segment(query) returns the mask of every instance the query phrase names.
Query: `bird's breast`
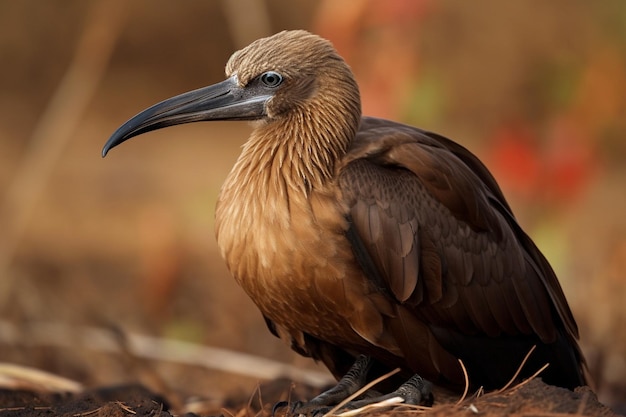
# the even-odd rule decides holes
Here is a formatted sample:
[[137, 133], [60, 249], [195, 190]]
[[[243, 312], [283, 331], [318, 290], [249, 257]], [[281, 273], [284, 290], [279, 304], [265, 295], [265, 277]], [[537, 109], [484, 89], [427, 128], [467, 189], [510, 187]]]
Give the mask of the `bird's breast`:
[[324, 190], [313, 190], [308, 193], [286, 187], [270, 187], [271, 182], [263, 181], [250, 187], [237, 187], [230, 184], [241, 184], [240, 180], [227, 180], [222, 190], [216, 212], [216, 228], [218, 245], [232, 275], [257, 305], [265, 316], [290, 333], [305, 332], [324, 339], [348, 337], [352, 332], [346, 318], [355, 305], [349, 300], [360, 297], [362, 282], [354, 274], [354, 257], [344, 235], [346, 229], [345, 210], [330, 187]]

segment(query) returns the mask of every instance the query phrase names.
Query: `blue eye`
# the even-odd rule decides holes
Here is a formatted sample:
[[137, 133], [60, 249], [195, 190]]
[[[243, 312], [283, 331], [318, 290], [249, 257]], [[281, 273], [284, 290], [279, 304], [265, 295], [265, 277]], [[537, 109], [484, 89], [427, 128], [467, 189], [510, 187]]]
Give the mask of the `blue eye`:
[[261, 82], [266, 86], [272, 88], [274, 88], [278, 86], [282, 83], [283, 79], [282, 75], [276, 72], [272, 71], [268, 71], [268, 72], [263, 73], [260, 77]]

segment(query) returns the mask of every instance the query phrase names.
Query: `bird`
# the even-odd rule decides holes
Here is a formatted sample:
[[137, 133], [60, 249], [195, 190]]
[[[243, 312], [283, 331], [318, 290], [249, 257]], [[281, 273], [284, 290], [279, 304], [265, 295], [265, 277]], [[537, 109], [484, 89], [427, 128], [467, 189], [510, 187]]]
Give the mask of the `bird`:
[[493, 175], [477, 157], [461, 145], [438, 134], [396, 122], [362, 115], [359, 88], [351, 69], [328, 40], [304, 30], [288, 30], [258, 40], [233, 54], [226, 64], [224, 81], [167, 99], [137, 114], [116, 130], [103, 147], [102, 156], [127, 139], [158, 129], [191, 122], [222, 120], [252, 121], [253, 129], [220, 192], [215, 217], [217, 244], [231, 274], [260, 310], [271, 333], [288, 343], [295, 352], [323, 363], [339, 383], [310, 401], [292, 405], [292, 413], [313, 414], [342, 400], [379, 375], [399, 367], [400, 372], [386, 382], [389, 387], [371, 398], [398, 396], [407, 403], [431, 403], [433, 385], [461, 391], [466, 384], [487, 389], [501, 388], [515, 373], [529, 351], [534, 350], [518, 377], [528, 377], [548, 363], [541, 376], [547, 383], [571, 389], [587, 384], [585, 359], [580, 348], [578, 327], [555, 273], [546, 258], [520, 226]]

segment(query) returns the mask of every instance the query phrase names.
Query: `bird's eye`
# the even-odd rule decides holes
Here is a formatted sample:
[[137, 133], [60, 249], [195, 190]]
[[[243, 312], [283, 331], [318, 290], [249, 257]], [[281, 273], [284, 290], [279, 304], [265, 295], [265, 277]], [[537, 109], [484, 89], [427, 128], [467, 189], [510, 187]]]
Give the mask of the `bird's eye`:
[[278, 86], [282, 83], [283, 79], [283, 77], [278, 73], [273, 71], [270, 71], [263, 73], [260, 78], [261, 81], [268, 87], [274, 88]]

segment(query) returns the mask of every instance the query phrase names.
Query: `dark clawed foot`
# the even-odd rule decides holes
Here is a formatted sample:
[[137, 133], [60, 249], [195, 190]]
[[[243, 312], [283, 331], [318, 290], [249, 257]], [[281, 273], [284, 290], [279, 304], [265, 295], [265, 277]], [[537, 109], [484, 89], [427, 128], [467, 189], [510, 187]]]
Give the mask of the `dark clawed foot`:
[[[431, 406], [434, 400], [432, 392], [432, 384], [418, 375], [415, 375], [393, 392], [381, 396], [377, 396], [351, 401], [342, 406], [338, 411], [338, 413], [349, 410], [359, 408], [393, 398], [399, 397], [403, 400], [401, 404]], [[303, 402], [297, 401], [292, 403], [282, 402], [275, 405], [273, 409], [273, 417], [294, 416], [321, 417], [330, 411], [333, 407], [327, 404], [321, 404], [318, 397], [309, 402]], [[276, 414], [276, 410], [285, 408], [282, 414]]]
[[286, 415], [286, 410], [282, 410], [289, 406], [289, 403], [286, 401], [278, 401], [272, 408], [272, 417], [279, 417], [285, 415]]
[[424, 379], [420, 376], [416, 374], [390, 395], [393, 396], [398, 396], [404, 399], [405, 404], [430, 406], [433, 404], [434, 398], [432, 392], [432, 383]]
[[293, 402], [282, 401], [277, 403], [276, 403], [272, 409], [272, 417], [310, 416], [311, 417], [320, 417], [330, 411], [332, 407], [315, 404], [308, 402], [297, 401]]
[[301, 416], [316, 417], [320, 417], [326, 414], [332, 407], [324, 405], [317, 404], [310, 402], [298, 402], [293, 403], [290, 409], [291, 413], [291, 416]]
[[276, 404], [273, 408], [273, 416], [278, 417], [277, 411], [286, 407], [284, 414], [290, 416], [296, 416], [300, 415], [313, 416], [321, 416], [330, 410], [334, 404], [338, 404], [345, 398], [351, 395], [363, 386], [366, 382], [366, 378], [372, 362], [370, 358], [363, 355], [361, 355], [356, 358], [355, 362], [346, 374], [337, 384], [337, 385], [322, 393], [308, 402], [295, 402], [291, 403], [281, 402]]
[[[299, 416], [320, 417], [329, 412], [335, 405], [340, 403], [346, 398], [355, 393], [367, 383], [367, 375], [372, 365], [372, 360], [368, 357], [360, 355], [345, 376], [332, 388], [322, 393], [308, 402], [302, 402], [298, 401], [290, 403], [284, 401], [276, 404], [272, 410], [272, 417]], [[341, 407], [339, 411], [360, 408], [364, 406], [397, 397], [402, 398], [404, 404], [419, 405], [425, 405], [429, 406], [433, 404], [432, 384], [416, 374], [391, 393], [381, 396], [369, 391], [357, 400], [350, 401]]]

